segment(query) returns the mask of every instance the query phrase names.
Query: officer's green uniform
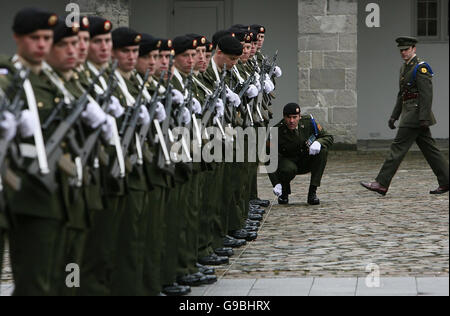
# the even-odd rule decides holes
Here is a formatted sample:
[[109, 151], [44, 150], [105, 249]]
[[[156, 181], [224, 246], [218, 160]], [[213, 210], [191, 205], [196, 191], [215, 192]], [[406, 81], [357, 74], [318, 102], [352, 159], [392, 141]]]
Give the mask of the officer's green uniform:
[[[432, 109], [433, 90], [432, 81], [433, 74], [431, 68], [424, 62], [415, 56], [409, 63], [404, 63], [400, 71], [400, 89], [395, 107], [391, 116], [392, 119], [397, 120], [401, 117], [399, 126], [399, 130], [395, 139], [391, 146], [391, 150], [376, 179], [377, 182], [387, 189], [390, 186], [392, 179], [405, 156], [414, 142], [416, 142], [422, 152], [437, 178], [440, 186], [448, 186], [449, 182], [449, 167], [447, 161], [437, 147], [429, 128], [420, 126], [420, 121], [427, 121], [429, 126], [435, 125], [436, 121]], [[400, 38], [398, 41], [399, 45], [412, 46], [410, 38]]]
[[[64, 204], [61, 188], [62, 180], [62, 174], [58, 169], [54, 181], [60, 185], [54, 194], [49, 191], [31, 176], [27, 174], [26, 169], [33, 160], [26, 158], [24, 168], [12, 167], [21, 179], [21, 190], [17, 192], [7, 189], [7, 197], [14, 216], [14, 225], [10, 231], [10, 247], [11, 261], [15, 283], [14, 295], [24, 296], [33, 295], [57, 295], [57, 289], [56, 280], [60, 280], [61, 276], [65, 271], [61, 271], [61, 263], [64, 259], [63, 247], [65, 238], [65, 224], [68, 218], [67, 210]], [[45, 121], [62, 96], [58, 90], [50, 81], [42, 71], [38, 73], [30, 72], [29, 80], [33, 88], [39, 112], [41, 122]], [[10, 60], [1, 60], [0, 68], [7, 68], [12, 77], [17, 69]], [[54, 123], [49, 129], [43, 132], [44, 142], [50, 137], [56, 127]], [[22, 142], [34, 145], [33, 137]]]
[[299, 123], [298, 129], [293, 131], [289, 130], [287, 126], [283, 120], [274, 127], [278, 127], [278, 168], [276, 172], [269, 175], [271, 181], [273, 186], [281, 184], [283, 188], [283, 195], [287, 195], [291, 194], [290, 182], [294, 179], [296, 175], [311, 173], [311, 179], [310, 184], [320, 188], [322, 176], [326, 167], [328, 152], [334, 141], [333, 136], [328, 133], [317, 123], [318, 129], [317, 141], [322, 145], [321, 152], [315, 156], [309, 156], [309, 150], [306, 144], [307, 140], [316, 133], [310, 116], [304, 114]]

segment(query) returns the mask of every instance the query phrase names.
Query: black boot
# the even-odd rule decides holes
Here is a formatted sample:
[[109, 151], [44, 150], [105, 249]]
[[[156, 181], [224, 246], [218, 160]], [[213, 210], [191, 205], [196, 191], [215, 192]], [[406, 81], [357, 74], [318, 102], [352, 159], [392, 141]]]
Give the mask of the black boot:
[[309, 189], [308, 197], [308, 201], [307, 201], [309, 205], [320, 205], [320, 201], [317, 196], [317, 187], [312, 185], [311, 185]]

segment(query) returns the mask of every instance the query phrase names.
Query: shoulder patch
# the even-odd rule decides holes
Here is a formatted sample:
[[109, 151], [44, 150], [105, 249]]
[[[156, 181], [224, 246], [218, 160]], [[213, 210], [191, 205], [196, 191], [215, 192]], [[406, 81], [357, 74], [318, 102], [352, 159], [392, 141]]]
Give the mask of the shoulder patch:
[[428, 71], [426, 67], [422, 67], [421, 70], [422, 73], [424, 74], [428, 73]]

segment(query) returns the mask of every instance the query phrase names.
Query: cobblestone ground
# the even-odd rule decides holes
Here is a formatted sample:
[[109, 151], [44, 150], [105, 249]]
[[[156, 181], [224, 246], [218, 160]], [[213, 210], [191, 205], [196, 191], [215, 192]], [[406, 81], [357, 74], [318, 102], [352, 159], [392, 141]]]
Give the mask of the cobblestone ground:
[[[298, 176], [293, 183], [289, 206], [282, 206], [275, 203], [265, 217], [265, 221], [257, 240], [235, 254], [230, 266], [218, 271], [225, 278], [349, 277], [367, 276], [366, 267], [372, 263], [378, 265], [381, 277], [404, 276], [448, 276], [449, 268], [449, 195], [433, 196], [428, 192], [437, 187], [436, 179], [421, 153], [410, 153], [402, 164], [387, 195], [383, 197], [360, 186], [359, 182], [365, 180], [374, 180], [385, 158], [385, 153], [332, 152], [322, 185], [318, 192], [322, 205], [312, 207], [307, 205], [306, 196], [309, 185], [309, 176]], [[261, 198], [270, 199], [274, 197], [270, 183], [266, 176], [259, 176], [259, 194]]]
[[[321, 188], [317, 191], [323, 204], [313, 207], [306, 205], [306, 196], [309, 184], [309, 176], [298, 176], [293, 183], [289, 206], [280, 206], [275, 202], [266, 215], [257, 240], [238, 250], [231, 259], [229, 266], [222, 267], [217, 270], [219, 277], [235, 279], [251, 278], [328, 277], [367, 277], [366, 266], [372, 263], [379, 267], [381, 277], [404, 276], [448, 276], [449, 268], [449, 195], [431, 196], [428, 191], [437, 187], [435, 177], [421, 153], [410, 153], [401, 166], [386, 197], [367, 191], [359, 185], [360, 181], [373, 179], [384, 161], [385, 153], [331, 152]], [[273, 199], [272, 189], [268, 177], [262, 174], [259, 178], [260, 198]], [[6, 283], [11, 283], [11, 272], [7, 256], [3, 278]]]

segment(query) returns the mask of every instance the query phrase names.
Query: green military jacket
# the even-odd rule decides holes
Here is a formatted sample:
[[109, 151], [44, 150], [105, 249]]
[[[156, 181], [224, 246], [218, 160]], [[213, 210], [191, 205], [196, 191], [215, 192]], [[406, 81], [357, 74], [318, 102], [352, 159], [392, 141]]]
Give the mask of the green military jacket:
[[[55, 194], [52, 194], [34, 178], [28, 175], [26, 169], [34, 159], [26, 158], [23, 166], [13, 166], [13, 170], [21, 179], [21, 189], [17, 192], [12, 190], [6, 189], [6, 193], [12, 214], [27, 215], [42, 218], [58, 220], [67, 220], [67, 214], [62, 200], [60, 188]], [[59, 103], [63, 96], [46, 75], [42, 71], [39, 73], [30, 72], [29, 79], [34, 91], [40, 119], [41, 123], [45, 121], [52, 111], [55, 106]], [[6, 80], [10, 81], [16, 73], [16, 69], [11, 59], [7, 57], [0, 57], [0, 71], [7, 74]], [[43, 131], [44, 143], [50, 137], [56, 126], [51, 126], [48, 130]], [[21, 143], [34, 144], [34, 140], [31, 136], [30, 138], [21, 140]], [[61, 185], [60, 172], [57, 170], [55, 182]]]
[[[428, 121], [431, 126], [436, 124], [436, 120], [432, 110], [433, 90], [432, 79], [432, 75], [425, 64], [418, 65], [423, 61], [416, 56], [408, 64], [404, 63], [401, 68], [399, 84], [400, 88], [395, 106], [391, 117], [397, 120], [401, 117], [399, 127], [410, 127], [415, 128], [420, 126], [420, 120]], [[413, 78], [415, 69], [416, 73], [415, 81]]]
[[[307, 144], [308, 139], [313, 135], [315, 135], [315, 131], [310, 115], [303, 115], [299, 123], [298, 129], [294, 131], [289, 130], [283, 119], [283, 120], [274, 126], [278, 128], [278, 153], [280, 157], [287, 158], [297, 162], [302, 157], [309, 154]], [[324, 149], [329, 149], [334, 144], [334, 137], [322, 128], [320, 124], [316, 121], [318, 130], [318, 134], [317, 141], [321, 144]]]
[[[143, 166], [136, 164], [131, 171], [128, 176], [128, 180], [127, 184], [129, 189], [141, 191], [149, 191], [149, 185]], [[140, 83], [136, 77], [134, 73], [128, 78], [123, 77], [129, 92], [134, 98], [138, 97], [140, 90]], [[129, 154], [132, 153], [135, 148], [135, 143], [134, 140], [129, 149]], [[122, 103], [123, 97], [119, 99], [123, 107], [127, 107], [126, 103]], [[143, 148], [144, 148], [144, 144], [141, 144]], [[121, 92], [120, 89], [121, 88], [117, 89]]]

